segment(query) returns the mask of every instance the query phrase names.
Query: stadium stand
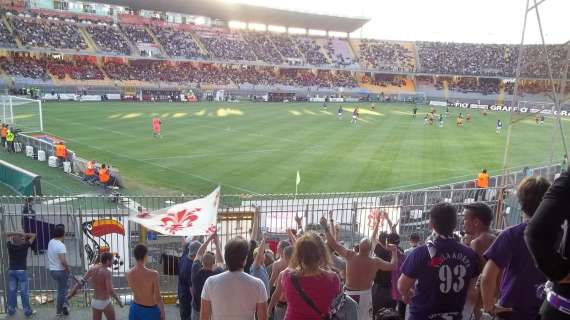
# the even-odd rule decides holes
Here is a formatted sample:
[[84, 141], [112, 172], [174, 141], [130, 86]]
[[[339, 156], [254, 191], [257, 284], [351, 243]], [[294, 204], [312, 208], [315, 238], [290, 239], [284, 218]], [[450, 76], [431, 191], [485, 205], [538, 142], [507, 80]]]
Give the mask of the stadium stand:
[[69, 60], [49, 58], [42, 59], [41, 63], [46, 66], [50, 73], [60, 80], [65, 79], [67, 75], [68, 77], [74, 80], [103, 80], [105, 77], [103, 73], [95, 63], [91, 62], [87, 59], [78, 58], [74, 60]]
[[[13, 35], [12, 34], [5, 24], [0, 20], [0, 46], [8, 48], [13, 48], [17, 47], [17, 45]], [[2, 14], [1, 11], [0, 14]]]
[[265, 33], [253, 32], [244, 33], [244, 38], [256, 54], [259, 60], [269, 63], [274, 64], [280, 64], [284, 62], [281, 55], [277, 49], [269, 39]]
[[359, 49], [360, 61], [364, 63], [369, 67], [375, 69], [387, 71], [402, 72], [411, 72], [415, 70], [414, 51], [408, 47], [411, 45], [405, 45], [400, 43], [383, 41], [367, 40], [362, 40], [358, 42]]
[[350, 46], [347, 40], [338, 39], [332, 38], [327, 38], [325, 39], [318, 39], [317, 41], [326, 50], [328, 57], [334, 67], [357, 67], [354, 55], [351, 51]]
[[323, 53], [321, 48], [314, 39], [305, 37], [297, 37], [295, 38], [297, 46], [303, 55], [307, 64], [318, 66], [322, 66], [328, 64], [328, 60]]
[[153, 26], [152, 31], [156, 36], [158, 40], [169, 56], [174, 57], [193, 59], [199, 58], [200, 59], [206, 59], [208, 56], [203, 53], [194, 39], [193, 35], [190, 32], [173, 29], [175, 28]]
[[518, 55], [517, 51], [513, 46], [499, 45], [468, 44], [456, 43], [425, 42], [418, 42], [416, 44], [421, 62], [421, 71], [425, 73], [465, 75], [509, 76], [514, 75]]
[[289, 35], [285, 34], [268, 34], [269, 39], [273, 42], [276, 47], [283, 57], [287, 59], [288, 58], [298, 59], [301, 58], [301, 54], [293, 41]]
[[151, 36], [146, 30], [143, 26], [134, 25], [126, 24], [121, 24], [120, 27], [124, 33], [127, 37], [127, 38], [136, 43], [152, 43], [154, 42]]
[[125, 37], [117, 27], [104, 24], [95, 25], [87, 26], [86, 29], [96, 44], [99, 49], [104, 52], [112, 54], [119, 54], [128, 55], [131, 53], [131, 49]]
[[8, 74], [14, 77], [29, 79], [47, 80], [51, 79], [51, 78], [46, 69], [42, 66], [41, 62], [28, 56], [22, 55], [14, 55], [11, 57], [0, 57], [0, 67]]
[[201, 31], [197, 33], [200, 39], [212, 57], [221, 60], [244, 61], [254, 61], [258, 59], [245, 41], [241, 39], [240, 33], [234, 32], [228, 32], [221, 30], [217, 30], [212, 32]]
[[22, 17], [18, 16], [11, 19], [12, 27], [16, 36], [20, 39], [23, 46], [31, 47], [84, 50], [88, 48], [76, 25], [56, 20], [57, 18], [53, 20], [46, 20], [39, 17], [32, 18], [30, 17]]
[[[456, 93], [491, 95], [500, 94], [513, 95], [513, 84], [488, 77], [514, 77], [519, 48], [511, 45], [422, 42], [405, 42], [292, 35], [284, 33], [232, 30], [218, 26], [214, 27], [169, 23], [132, 14], [120, 14], [118, 25], [111, 17], [46, 10], [33, 10], [9, 9], [0, 23], [0, 46], [8, 49], [16, 47], [20, 43], [31, 50], [37, 48], [53, 50], [96, 51], [104, 55], [131, 55], [138, 44], [149, 44], [171, 58], [197, 60], [213, 63], [236, 63], [245, 65], [222, 66], [207, 64], [152, 62], [147, 60], [123, 62], [102, 58], [102, 63], [69, 57], [62, 59], [20, 57], [3, 59], [3, 67], [7, 75], [21, 79], [50, 80], [50, 74], [57, 80], [68, 81], [104, 80], [106, 71], [112, 80], [127, 81], [186, 83], [199, 83], [265, 86], [280, 84], [285, 86], [332, 88], [337, 87], [370, 89], [374, 92], [391, 92], [415, 90], [416, 84], [404, 77], [387, 77], [375, 74], [353, 74], [334, 71], [323, 71], [318, 68], [333, 68], [398, 73], [414, 72], [444, 75], [456, 75], [461, 77], [415, 80], [427, 90], [436, 93], [444, 89]], [[526, 78], [548, 78], [548, 72], [541, 46], [531, 45], [524, 47], [522, 76]], [[559, 77], [565, 64], [566, 50], [562, 45], [549, 45], [548, 50], [555, 77]], [[551, 86], [541, 81], [521, 81], [521, 95], [539, 95], [551, 90]], [[274, 70], [260, 66], [250, 67], [249, 63], [271, 66], [285, 64], [293, 68], [300, 66], [312, 67], [317, 70]], [[31, 58], [30, 65], [17, 69]], [[228, 72], [225, 77], [219, 73]], [[478, 79], [463, 76], [482, 77]]]

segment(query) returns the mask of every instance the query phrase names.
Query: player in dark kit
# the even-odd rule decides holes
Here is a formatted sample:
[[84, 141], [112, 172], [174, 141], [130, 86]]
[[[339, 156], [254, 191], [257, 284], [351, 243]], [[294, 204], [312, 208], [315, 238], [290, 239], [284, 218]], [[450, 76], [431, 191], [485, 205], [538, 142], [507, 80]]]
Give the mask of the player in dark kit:
[[415, 107], [413, 109], [413, 117], [415, 120], [417, 113], [418, 109], [419, 108]]
[[343, 114], [343, 110], [342, 106], [339, 106], [339, 108], [337, 114], [337, 119], [340, 120], [342, 119]]
[[409, 304], [410, 320], [461, 320], [463, 310], [466, 300], [467, 292], [479, 274], [479, 263], [477, 254], [470, 248], [463, 245], [454, 239], [453, 233], [457, 224], [457, 214], [455, 208], [449, 204], [443, 203], [434, 206], [429, 212], [430, 222], [434, 233], [425, 245], [417, 247], [407, 257], [402, 268], [402, 274], [398, 282], [398, 289], [404, 302]]

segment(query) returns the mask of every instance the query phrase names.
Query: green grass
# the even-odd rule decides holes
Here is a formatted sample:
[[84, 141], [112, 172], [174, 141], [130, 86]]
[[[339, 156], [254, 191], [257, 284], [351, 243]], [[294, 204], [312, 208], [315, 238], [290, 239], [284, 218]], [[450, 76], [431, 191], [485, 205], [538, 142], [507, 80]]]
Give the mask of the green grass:
[[[443, 128], [423, 126], [423, 116], [429, 108], [421, 107], [416, 120], [411, 117], [411, 105], [377, 104], [377, 111], [369, 111], [369, 104], [361, 104], [361, 120], [357, 126], [349, 124], [352, 108], [344, 103], [345, 112], [343, 121], [336, 120], [337, 105], [331, 104], [328, 110], [320, 110], [320, 104], [241, 103], [233, 104], [213, 104], [122, 103], [45, 103], [43, 108], [46, 132], [66, 139], [68, 147], [84, 158], [92, 158], [119, 168], [126, 180], [128, 193], [164, 194], [183, 193], [205, 193], [220, 183], [226, 193], [291, 193], [295, 191], [296, 170], [301, 172], [300, 192], [364, 191], [403, 188], [408, 189], [454, 181], [471, 179], [484, 167], [497, 173], [502, 166], [508, 119], [508, 113], [489, 112], [486, 117], [477, 111], [473, 111], [473, 122], [460, 129], [455, 126], [455, 115], [461, 110], [450, 108], [451, 115]], [[550, 158], [553, 122], [550, 118], [542, 128], [536, 125], [532, 117], [514, 126], [509, 166], [520, 166], [547, 162]], [[151, 120], [156, 114], [162, 118], [162, 139], [152, 138]], [[561, 158], [559, 135], [555, 135], [555, 161]], [[505, 125], [502, 134], [495, 134], [496, 119], [502, 119]]]

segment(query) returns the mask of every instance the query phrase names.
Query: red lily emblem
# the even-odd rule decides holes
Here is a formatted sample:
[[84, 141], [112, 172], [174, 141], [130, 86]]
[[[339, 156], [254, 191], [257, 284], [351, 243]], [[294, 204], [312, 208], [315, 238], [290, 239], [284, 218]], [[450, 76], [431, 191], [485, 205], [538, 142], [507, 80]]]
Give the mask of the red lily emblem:
[[376, 211], [372, 211], [368, 216], [368, 224], [371, 230], [372, 229], [373, 229], [375, 225], [376, 221], [379, 221], [379, 226], [382, 227], [384, 226], [384, 216]]
[[176, 232], [188, 227], [191, 227], [194, 221], [198, 219], [197, 213], [201, 212], [201, 208], [196, 208], [189, 211], [186, 209], [172, 213], [168, 213], [167, 216], [161, 219], [162, 224], [161, 227], [162, 227], [171, 234], [176, 234]]
[[440, 267], [443, 263], [444, 260], [443, 257], [440, 256], [432, 258], [428, 263], [428, 266], [438, 268], [436, 267]]
[[207, 234], [213, 234], [217, 232], [217, 227], [215, 225], [211, 225], [207, 230]]

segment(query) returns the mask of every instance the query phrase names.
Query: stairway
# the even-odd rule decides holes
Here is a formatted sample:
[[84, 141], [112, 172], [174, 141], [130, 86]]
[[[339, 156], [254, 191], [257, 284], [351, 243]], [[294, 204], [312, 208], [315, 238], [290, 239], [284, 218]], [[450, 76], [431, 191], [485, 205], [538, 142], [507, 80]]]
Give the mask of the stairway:
[[23, 46], [21, 41], [16, 35], [13, 30], [12, 26], [7, 16], [2, 16], [2, 20], [0, 22], [4, 24], [9, 32], [11, 33], [15, 40], [16, 44], [18, 48], [22, 48]]
[[131, 56], [140, 57], [140, 52], [138, 48], [135, 43], [131, 42], [129, 38], [125, 35], [120, 27], [116, 29], [118, 30], [120, 35], [123, 39], [128, 44], [131, 51]]
[[415, 42], [412, 43], [414, 53], [415, 55], [415, 66], [416, 72], [420, 71], [421, 69], [421, 63], [418, 51]]
[[82, 26], [78, 26], [78, 29], [83, 38], [86, 43], [88, 47], [88, 51], [95, 52], [96, 52], [98, 48], [97, 47], [95, 43], [89, 34]]
[[278, 51], [280, 58], [281, 56], [281, 60], [285, 62], [286, 60], [284, 56], [282, 54], [279, 49], [275, 44], [271, 38], [272, 37], [270, 37], [266, 35], [265, 35], [270, 43], [272, 44], [276, 51], [277, 53]]
[[161, 52], [164, 57], [169, 57], [166, 51], [157, 37], [148, 26], [144, 26], [144, 28], [149, 35], [150, 35], [153, 40], [153, 43], [159, 48]]
[[191, 32], [186, 32], [189, 33], [194, 41], [200, 49], [204, 55], [210, 56], [208, 51], [204, 45], [200, 40], [199, 38], [195, 33]]

